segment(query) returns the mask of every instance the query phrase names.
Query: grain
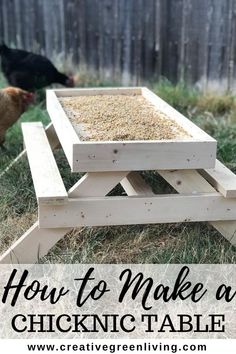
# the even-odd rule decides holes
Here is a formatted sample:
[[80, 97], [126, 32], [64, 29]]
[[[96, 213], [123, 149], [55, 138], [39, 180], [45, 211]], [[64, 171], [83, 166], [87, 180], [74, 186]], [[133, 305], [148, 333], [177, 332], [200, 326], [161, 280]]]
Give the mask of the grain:
[[59, 99], [62, 106], [77, 132], [81, 140], [100, 141], [113, 141], [136, 140], [147, 140], [180, 139], [189, 138], [188, 133], [174, 121], [170, 119], [167, 115], [159, 111], [141, 95], [98, 95], [94, 96], [63, 97]]

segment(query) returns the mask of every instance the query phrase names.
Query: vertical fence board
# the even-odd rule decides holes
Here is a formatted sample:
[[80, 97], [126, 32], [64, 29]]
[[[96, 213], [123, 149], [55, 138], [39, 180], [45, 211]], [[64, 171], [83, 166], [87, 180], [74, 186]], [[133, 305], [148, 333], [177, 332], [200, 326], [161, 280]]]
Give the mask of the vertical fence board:
[[121, 39], [119, 21], [119, 0], [113, 0], [113, 39], [112, 37], [113, 45], [113, 78], [116, 82], [117, 81], [119, 80], [120, 72], [121, 50]]
[[216, 81], [220, 79], [221, 65], [221, 56], [223, 41], [223, 35], [224, 19], [223, 15], [224, 7], [227, 2], [219, 0], [214, 0], [212, 3], [212, 15], [210, 23], [209, 40], [210, 49], [209, 60], [208, 76], [210, 80]]
[[125, 84], [140, 84], [147, 80], [164, 76], [175, 82], [181, 80], [204, 87], [215, 85], [222, 88], [236, 88], [236, 0], [86, 0], [0, 0], [0, 39], [12, 46], [22, 48], [46, 55], [55, 61], [56, 65], [71, 63], [92, 72], [98, 72], [101, 79], [121, 81]]
[[4, 37], [4, 32], [3, 17], [3, 6], [1, 3], [0, 10], [0, 43], [3, 41], [5, 36]]

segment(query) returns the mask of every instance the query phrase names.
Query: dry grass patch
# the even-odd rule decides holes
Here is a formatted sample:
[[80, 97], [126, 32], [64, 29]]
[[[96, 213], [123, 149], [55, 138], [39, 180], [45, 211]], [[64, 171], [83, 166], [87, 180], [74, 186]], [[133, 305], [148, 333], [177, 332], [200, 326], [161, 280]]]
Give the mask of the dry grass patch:
[[6, 219], [1, 222], [0, 227], [0, 245], [1, 253], [5, 251], [10, 246], [25, 232], [30, 228], [35, 221], [36, 221], [37, 217], [36, 213], [25, 213], [21, 215], [9, 215]]
[[221, 115], [221, 116], [229, 113], [233, 110], [235, 110], [236, 108], [235, 98], [231, 95], [225, 94], [226, 95], [221, 95], [214, 93], [208, 93], [204, 95], [200, 95], [197, 102], [197, 111], [202, 112], [209, 112], [213, 115]]

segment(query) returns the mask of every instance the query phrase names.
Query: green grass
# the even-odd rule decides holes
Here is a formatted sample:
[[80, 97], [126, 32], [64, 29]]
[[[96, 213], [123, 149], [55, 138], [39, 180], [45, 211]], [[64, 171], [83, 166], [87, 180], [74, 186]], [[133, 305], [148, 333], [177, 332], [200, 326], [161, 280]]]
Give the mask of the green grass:
[[[100, 227], [75, 229], [56, 245], [42, 261], [46, 263], [68, 263], [72, 262], [95, 263], [235, 263], [236, 259], [235, 249], [216, 230], [204, 223], [186, 224], [150, 225], [141, 225], [114, 227]], [[234, 97], [229, 94], [221, 96], [210, 94], [201, 94], [196, 90], [190, 89], [183, 84], [175, 86], [166, 81], [162, 81], [157, 84], [152, 85], [153, 90], [168, 102], [186, 115], [218, 140], [218, 157], [236, 173], [236, 111]], [[9, 170], [0, 180], [0, 253], [16, 240], [36, 219], [37, 206], [27, 159], [22, 159]], [[45, 107], [45, 102], [30, 108], [12, 128], [7, 132], [6, 143], [7, 153], [0, 150], [0, 172], [18, 155], [22, 148], [22, 137], [20, 125], [24, 121], [42, 121], [45, 125], [49, 120]], [[73, 185], [80, 175], [71, 173], [65, 157], [62, 151], [56, 151], [55, 156], [64, 181], [67, 188]], [[144, 173], [144, 177], [152, 186], [157, 193], [173, 192], [172, 188], [159, 176], [155, 172]], [[94, 85], [91, 80], [85, 77], [81, 83], [84, 86], [103, 85], [97, 80]], [[113, 196], [120, 192], [120, 188], [115, 188], [112, 192]], [[0, 86], [5, 84], [0, 81]]]
[[152, 89], [162, 98], [167, 102], [178, 110], [183, 113], [187, 113], [190, 108], [196, 107], [199, 98], [199, 94], [197, 90], [193, 89], [190, 89], [183, 83], [176, 85], [171, 84], [168, 80], [162, 80], [155, 84], [152, 85]]

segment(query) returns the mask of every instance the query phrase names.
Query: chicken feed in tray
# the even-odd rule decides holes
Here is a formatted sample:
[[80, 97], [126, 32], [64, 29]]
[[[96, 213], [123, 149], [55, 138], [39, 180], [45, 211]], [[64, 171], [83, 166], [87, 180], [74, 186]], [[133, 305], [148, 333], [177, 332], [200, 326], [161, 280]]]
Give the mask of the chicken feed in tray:
[[63, 108], [82, 141], [113, 141], [136, 140], [161, 140], [188, 139], [190, 136], [184, 129], [162, 112], [158, 110], [141, 95], [96, 95], [92, 96], [60, 97], [59, 100]]

